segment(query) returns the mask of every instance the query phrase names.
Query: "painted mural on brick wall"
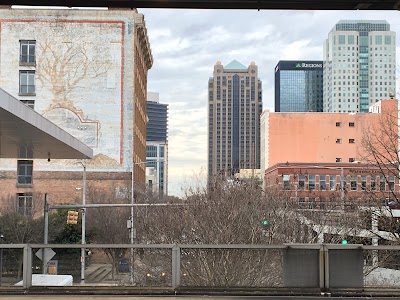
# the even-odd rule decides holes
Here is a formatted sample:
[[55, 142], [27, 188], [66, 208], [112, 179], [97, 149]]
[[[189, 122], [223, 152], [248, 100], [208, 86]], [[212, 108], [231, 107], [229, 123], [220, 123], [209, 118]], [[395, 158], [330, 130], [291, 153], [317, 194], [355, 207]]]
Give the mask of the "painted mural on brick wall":
[[[36, 44], [35, 85], [36, 89], [35, 104], [35, 110], [89, 146], [94, 149], [95, 158], [90, 164], [102, 167], [119, 166], [120, 158], [122, 105], [123, 104], [121, 83], [122, 41], [122, 25], [117, 23], [77, 22], [61, 20], [57, 22], [34, 22], [30, 23], [6, 22], [2, 23], [2, 38], [12, 34], [12, 39], [7, 38], [8, 44], [15, 45], [18, 50], [20, 40], [35, 40]], [[77, 163], [70, 160], [62, 160], [53, 164], [65, 165]], [[2, 68], [2, 77], [4, 77], [4, 68]]]

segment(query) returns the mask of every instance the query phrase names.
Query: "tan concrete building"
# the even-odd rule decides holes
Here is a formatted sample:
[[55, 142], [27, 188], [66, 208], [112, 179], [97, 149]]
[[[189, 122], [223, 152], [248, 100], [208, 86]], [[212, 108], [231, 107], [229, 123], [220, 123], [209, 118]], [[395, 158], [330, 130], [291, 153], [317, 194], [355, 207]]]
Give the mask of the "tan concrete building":
[[240, 172], [241, 169], [259, 169], [260, 161], [260, 117], [262, 110], [262, 84], [258, 76], [258, 66], [253, 62], [247, 67], [235, 60], [224, 66], [218, 61], [214, 67], [213, 76], [210, 78], [208, 84], [208, 176], [210, 181], [214, 175], [232, 175]]
[[[82, 162], [86, 165], [88, 185], [96, 184], [100, 188], [113, 189], [117, 198], [129, 194], [132, 168], [134, 168], [135, 187], [145, 189], [147, 72], [152, 66], [153, 61], [143, 16], [135, 10], [48, 10], [9, 9], [0, 9], [0, 87], [93, 149], [94, 159]], [[0, 159], [0, 196], [16, 195], [17, 205], [29, 205], [35, 193], [49, 193], [50, 202], [71, 202], [72, 198], [81, 198], [79, 190], [82, 186], [82, 166], [80, 161], [52, 159], [51, 155], [45, 160], [32, 160], [29, 149], [32, 145], [22, 145], [17, 159]]]
[[[397, 118], [398, 104], [397, 100], [384, 100], [376, 103], [371, 109], [371, 113], [314, 113], [310, 112], [304, 113], [277, 113], [266, 111], [261, 116], [262, 131], [261, 158], [261, 170], [262, 174], [270, 167], [279, 163], [294, 163], [298, 162], [317, 163], [346, 163], [360, 161], [364, 155], [361, 147], [361, 142], [366, 130], [372, 126], [378, 126], [383, 117], [389, 115]], [[397, 128], [393, 128], [396, 132]]]

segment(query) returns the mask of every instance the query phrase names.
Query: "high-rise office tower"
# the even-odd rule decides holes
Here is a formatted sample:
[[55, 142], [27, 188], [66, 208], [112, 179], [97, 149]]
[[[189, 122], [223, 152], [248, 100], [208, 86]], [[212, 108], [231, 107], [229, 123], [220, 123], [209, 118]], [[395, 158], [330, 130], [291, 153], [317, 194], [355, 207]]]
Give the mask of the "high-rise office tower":
[[275, 69], [275, 112], [307, 112], [311, 111], [316, 112], [323, 112], [323, 61], [279, 61]]
[[159, 195], [167, 195], [168, 178], [167, 174], [168, 158], [168, 132], [167, 128], [168, 122], [168, 105], [159, 103], [159, 93], [151, 92], [147, 92], [147, 114], [148, 120], [146, 128], [146, 166], [149, 167], [154, 168], [156, 172], [155, 177], [157, 182], [152, 184], [156, 186], [151, 190], [157, 191]]
[[253, 61], [248, 68], [235, 60], [224, 67], [221, 62], [217, 62], [214, 68], [213, 77], [209, 78], [208, 89], [209, 93], [208, 98], [208, 171], [209, 179], [216, 175], [223, 174], [235, 174], [241, 169], [258, 169], [260, 165], [260, 115], [262, 112], [262, 84], [258, 77], [258, 68]]
[[395, 93], [396, 89], [395, 83], [396, 59], [396, 33], [390, 30], [390, 26], [387, 21], [356, 20], [358, 21], [339, 21], [330, 32], [324, 44], [324, 112], [368, 112], [370, 105], [382, 99], [388, 99], [391, 93]]

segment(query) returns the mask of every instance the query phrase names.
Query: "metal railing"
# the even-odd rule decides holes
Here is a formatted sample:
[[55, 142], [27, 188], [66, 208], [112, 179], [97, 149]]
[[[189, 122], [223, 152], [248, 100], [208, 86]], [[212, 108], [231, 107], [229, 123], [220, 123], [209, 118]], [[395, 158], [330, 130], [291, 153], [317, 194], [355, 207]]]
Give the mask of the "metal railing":
[[[384, 246], [320, 244], [246, 245], [233, 244], [229, 245], [152, 244], [78, 244], [74, 245], [58, 244], [0, 244], [1, 253], [0, 278], [0, 288], [14, 289], [21, 285], [23, 290], [28, 290], [35, 286], [52, 286], [46, 282], [35, 283], [37, 276], [47, 273], [70, 275], [74, 278], [73, 288], [95, 288], [107, 286], [115, 290], [121, 287], [142, 290], [158, 289], [171, 292], [195, 290], [205, 292], [222, 288], [226, 291], [285, 291], [289, 293], [324, 293], [346, 291], [365, 292], [372, 289], [383, 291], [388, 290], [400, 292], [400, 283], [396, 283], [400, 277], [400, 246]], [[80, 283], [81, 270], [80, 259], [82, 246], [87, 250], [85, 284]], [[57, 262], [56, 269], [47, 268], [43, 271], [41, 258], [46, 257]], [[135, 276], [133, 285], [129, 275], [133, 272]], [[134, 257], [131, 261], [130, 249], [134, 250]], [[72, 287], [64, 286], [57, 289], [67, 289]]]

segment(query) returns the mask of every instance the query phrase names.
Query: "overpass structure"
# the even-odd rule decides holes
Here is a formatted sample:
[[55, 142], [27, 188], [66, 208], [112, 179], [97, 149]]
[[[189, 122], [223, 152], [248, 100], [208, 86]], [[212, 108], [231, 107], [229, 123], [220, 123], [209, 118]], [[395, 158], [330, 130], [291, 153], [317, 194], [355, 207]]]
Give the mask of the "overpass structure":
[[266, 9], [295, 10], [354, 10], [400, 10], [400, 0], [1, 0], [0, 5], [20, 5], [43, 6], [91, 7], [126, 8], [161, 8], [208, 9], [251, 9], [262, 10]]
[[[84, 159], [93, 157], [93, 150], [80, 141], [21, 102], [0, 88], [0, 158], [21, 158], [48, 159]], [[26, 150], [21, 153], [22, 148]]]

